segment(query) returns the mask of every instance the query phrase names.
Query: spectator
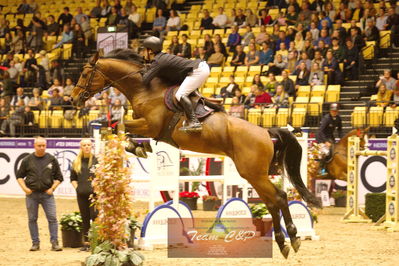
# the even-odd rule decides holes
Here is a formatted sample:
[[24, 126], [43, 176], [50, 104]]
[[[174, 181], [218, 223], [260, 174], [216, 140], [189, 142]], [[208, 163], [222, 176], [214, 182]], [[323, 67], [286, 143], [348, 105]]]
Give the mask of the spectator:
[[386, 24], [387, 26], [387, 21], [388, 17], [383, 9], [380, 8], [378, 11], [378, 16], [376, 20], [376, 27], [381, 31], [385, 30]]
[[114, 5], [112, 6], [116, 8], [118, 13], [120, 13], [122, 8], [122, 6], [120, 2], [120, 0], [114, 0]]
[[359, 32], [361, 32], [354, 28], [352, 28], [350, 33], [350, 37], [355, 47], [360, 51], [365, 45], [365, 44], [364, 40], [359, 33]]
[[234, 22], [234, 26], [235, 25], [239, 27], [244, 26], [246, 25], [244, 24], [246, 19], [246, 17], [243, 13], [243, 10], [240, 8], [239, 9], [238, 7], [237, 12]]
[[194, 57], [197, 59], [201, 59], [203, 61], [207, 61], [208, 56], [207, 55], [204, 46], [203, 48], [202, 46], [198, 48], [198, 52], [196, 56]]
[[25, 61], [24, 66], [23, 72], [25, 73], [25, 77], [24, 80], [26, 84], [32, 85], [36, 82], [37, 78], [36, 80], [37, 73], [39, 69], [35, 55], [32, 49], [29, 49], [28, 52], [28, 59]]
[[226, 27], [227, 22], [228, 18], [227, 17], [224, 13], [224, 11], [223, 7], [219, 7], [218, 10], [218, 15], [214, 18], [212, 23], [214, 27], [214, 28], [218, 29], [222, 29]]
[[29, 3], [30, 9], [32, 12], [33, 13], [38, 11], [39, 7], [39, 6], [36, 2], [35, 4], [35, 0], [30, 0]]
[[323, 21], [326, 21], [327, 22], [326, 27], [327, 25], [328, 29], [331, 29], [332, 27], [332, 22], [330, 18], [331, 17], [328, 17], [324, 11], [321, 11], [320, 14], [320, 18], [318, 26], [319, 30], [321, 31], [323, 28], [322, 23], [323, 25]]
[[113, 104], [114, 105], [117, 99], [119, 100], [121, 105], [127, 107], [128, 102], [126, 96], [119, 91], [118, 89], [114, 88], [112, 88], [112, 93], [110, 94], [111, 104]]
[[32, 13], [34, 12], [31, 8], [29, 4], [28, 4], [26, 0], [22, 0], [22, 2], [17, 8], [17, 13], [20, 14], [25, 14]]
[[76, 86], [73, 83], [71, 78], [67, 78], [66, 81], [65, 87], [63, 89], [63, 93], [64, 97], [65, 95], [67, 96], [71, 96], [73, 89]]
[[63, 81], [64, 71], [59, 61], [57, 60], [53, 60], [51, 61], [50, 70], [50, 80], [48, 81], [52, 82], [56, 79], [58, 79], [59, 81]]
[[297, 64], [298, 53], [295, 49], [294, 51], [289, 52], [287, 59], [287, 70], [291, 73], [295, 71]]
[[231, 28], [232, 32], [229, 34], [228, 39], [227, 45], [230, 49], [230, 52], [234, 52], [236, 48], [236, 46], [240, 44], [241, 40], [241, 36], [238, 33], [238, 27], [236, 25]]
[[20, 18], [18, 18], [17, 21], [17, 23], [15, 27], [11, 28], [10, 32], [11, 31], [15, 31], [13, 32], [17, 33], [17, 31], [22, 31], [25, 37], [26, 32], [29, 30], [28, 27], [24, 26], [24, 20]]
[[5, 34], [4, 41], [4, 46], [2, 47], [0, 47], [0, 54], [6, 54], [10, 52], [12, 44], [12, 37], [10, 32], [8, 32]]
[[312, 44], [310, 40], [305, 40], [304, 45], [304, 51], [307, 55], [310, 60], [313, 60], [314, 59], [315, 49], [314, 49]]
[[384, 84], [387, 90], [393, 91], [396, 87], [396, 79], [392, 77], [391, 72], [390, 70], [384, 70], [384, 72], [383, 76], [380, 76], [378, 82], [376, 83], [376, 87], [379, 88], [381, 84]]
[[270, 94], [265, 91], [264, 91], [257, 87], [255, 91], [255, 97], [254, 106], [255, 108], [259, 108], [262, 106], [266, 106], [263, 104], [269, 104], [273, 103]]
[[353, 79], [357, 79], [357, 66], [359, 58], [359, 50], [353, 44], [352, 40], [348, 39], [346, 42], [345, 56], [344, 63], [344, 69], [345, 69], [344, 73], [345, 77], [349, 76]]
[[3, 122], [8, 118], [9, 114], [9, 107], [10, 107], [6, 102], [4, 98], [0, 98], [0, 129], [1, 127]]
[[284, 88], [282, 85], [278, 85], [276, 89], [276, 93], [275, 94], [272, 98], [273, 104], [274, 102], [273, 108], [288, 108], [288, 96], [284, 90]]
[[385, 25], [385, 29], [391, 31], [391, 34], [394, 46], [397, 47], [399, 46], [399, 15], [395, 13], [395, 9], [392, 7], [388, 9], [388, 17]]
[[312, 63], [312, 69], [309, 76], [309, 85], [313, 86], [317, 85], [321, 85], [325, 82], [323, 82], [324, 78], [324, 74], [320, 69], [320, 65], [317, 63]]
[[72, 52], [76, 55], [76, 58], [82, 58], [84, 57], [85, 43], [85, 36], [83, 31], [81, 28], [80, 24], [76, 24], [74, 27], [72, 44], [73, 44], [72, 48]]
[[63, 26], [62, 38], [60, 42], [57, 43], [54, 47], [54, 48], [58, 48], [62, 46], [62, 45], [66, 43], [70, 43], [73, 41], [74, 35], [73, 37], [74, 32], [71, 29], [69, 25], [70, 24], [67, 24]]
[[258, 20], [256, 15], [255, 15], [251, 9], [247, 9], [246, 11], [245, 26], [249, 26], [252, 27], [256, 26], [256, 25], [258, 21], [256, 20]]
[[180, 49], [180, 45], [179, 40], [177, 36], [173, 36], [172, 39], [172, 41], [169, 47], [174, 55], [177, 55], [179, 52], [181, 48]]
[[180, 18], [175, 10], [171, 9], [173, 10], [170, 10], [170, 16], [168, 20], [167, 21], [166, 27], [166, 31], [176, 31], [180, 29], [180, 22], [181, 24]]
[[337, 38], [333, 38], [332, 41], [332, 45], [331, 50], [335, 59], [336, 59], [338, 63], [342, 63], [344, 61], [345, 57], [345, 52], [344, 47], [343, 49], [339, 43], [339, 40]]
[[23, 125], [26, 126], [33, 126], [34, 122], [34, 115], [29, 106], [25, 106], [24, 109], [24, 120]]
[[236, 11], [233, 7], [233, 9], [231, 9], [231, 15], [228, 17], [226, 27], [230, 27], [234, 26], [236, 15]]
[[107, 18], [111, 12], [111, 8], [112, 8], [108, 1], [109, 0], [102, 0], [101, 5], [101, 10], [100, 17], [105, 18]]
[[288, 7], [286, 21], [288, 25], [295, 25], [298, 17], [298, 13], [296, 11], [294, 6], [292, 5], [291, 5]]
[[64, 112], [64, 115], [63, 113], [64, 119], [65, 119], [69, 121], [73, 121], [75, 117], [76, 111], [76, 110], [73, 106], [72, 102], [72, 98], [69, 96], [64, 95], [62, 98], [62, 108]]
[[281, 46], [280, 44], [283, 43], [285, 44], [285, 47], [289, 47], [290, 40], [286, 37], [286, 32], [284, 31], [279, 31], [279, 38], [276, 42], [276, 51], [280, 50]]
[[255, 35], [253, 34], [251, 26], [246, 26], [246, 31], [242, 38], [241, 44], [245, 47], [246, 46], [248, 46], [251, 40], [255, 39]]
[[334, 21], [337, 14], [333, 5], [331, 2], [326, 2], [325, 6], [325, 10], [326, 16], [331, 20], [329, 21]]
[[324, 60], [323, 65], [324, 72], [327, 76], [327, 84], [341, 84], [342, 77], [341, 72], [339, 68], [337, 60], [335, 59], [331, 50], [329, 50], [326, 55], [326, 59]]
[[63, 28], [65, 25], [70, 24], [73, 18], [73, 17], [69, 12], [69, 7], [64, 7], [63, 12], [59, 17], [57, 21], [58, 24]]
[[223, 98], [231, 98], [235, 95], [235, 91], [240, 90], [239, 86], [236, 82], [235, 84], [235, 79], [234, 75], [230, 75], [229, 80], [230, 78], [230, 83], [224, 87], [222, 89], [221, 87], [220, 96]]
[[379, 41], [380, 37], [378, 28], [375, 26], [374, 21], [373, 19], [368, 19], [367, 21], [367, 25], [364, 32], [364, 36], [366, 41], [374, 41], [376, 42], [376, 46], [379, 47]]
[[329, 47], [331, 44], [331, 39], [329, 35], [328, 37], [328, 31], [326, 29], [322, 29], [320, 33], [320, 37], [317, 42], [323, 41], [325, 45], [325, 47]]
[[207, 62], [210, 67], [218, 67], [222, 66], [222, 65], [224, 61], [224, 56], [221, 51], [221, 49], [219, 45], [215, 45], [215, 52], [208, 58]]
[[87, 138], [80, 141], [80, 149], [79, 153], [74, 161], [73, 161], [71, 169], [70, 178], [72, 186], [75, 188], [77, 195], [77, 200], [79, 208], [82, 218], [83, 226], [82, 231], [84, 240], [83, 247], [79, 250], [84, 251], [88, 251], [89, 247], [90, 247], [88, 242], [89, 240], [88, 235], [90, 227], [90, 221], [94, 222], [97, 215], [97, 212], [95, 208], [91, 203], [90, 197], [93, 196], [93, 189], [91, 183], [91, 181], [94, 176], [93, 172], [91, 170], [92, 166], [95, 166], [98, 162], [92, 151], [92, 140]]
[[367, 25], [367, 20], [372, 19], [374, 20], [374, 18], [372, 15], [371, 17], [368, 9], [365, 9], [363, 15], [363, 16], [360, 20], [360, 24], [361, 32], [358, 33], [361, 34], [365, 29]]
[[29, 99], [28, 106], [32, 108], [30, 109], [37, 110], [41, 110], [44, 106], [44, 101], [40, 95], [40, 92], [38, 88], [34, 88], [32, 91], [33, 96]]
[[213, 53], [214, 49], [214, 44], [212, 40], [210, 35], [209, 34], [205, 34], [204, 39], [204, 48], [206, 52], [207, 57], [208, 57]]
[[276, 79], [274, 74], [273, 73], [269, 73], [268, 75], [269, 79], [265, 86], [264, 85], [265, 92], [266, 90], [269, 94], [274, 95], [276, 91], [276, 87], [278, 84], [277, 80]]
[[[141, 29], [142, 20], [143, 20], [140, 14], [141, 13], [138, 13], [137, 7], [134, 3], [131, 8], [130, 13], [128, 17], [128, 18], [133, 24], [133, 30], [137, 31], [140, 27]], [[166, 23], [166, 20], [165, 21]], [[164, 26], [165, 28], [165, 25]]]
[[221, 49], [221, 51], [225, 58], [229, 57], [228, 56], [228, 52], [227, 54], [226, 48], [223, 42], [222, 41], [220, 34], [216, 34], [214, 35], [213, 46], [219, 45]]
[[157, 36], [160, 36], [161, 32], [162, 32], [165, 30], [166, 24], [166, 19], [163, 15], [163, 11], [162, 9], [158, 9], [156, 15], [156, 17], [153, 24], [153, 31], [155, 31]]
[[301, 61], [298, 66], [296, 70], [296, 71], [292, 74], [297, 75], [296, 84], [296, 88], [298, 88], [298, 86], [304, 86], [309, 85], [309, 77], [310, 73], [305, 62], [306, 61]]
[[120, 14], [119, 16], [117, 8], [113, 7], [111, 7], [111, 11], [107, 18], [106, 25], [109, 26], [116, 26], [119, 22], [120, 18]]
[[[392, 108], [396, 108], [399, 104], [399, 89], [398, 87], [393, 91], [393, 95], [391, 101], [392, 99], [393, 103], [391, 106]], [[0, 109], [0, 114], [1, 112], [1, 107]]]
[[307, 2], [303, 2], [302, 5], [302, 9], [300, 13], [299, 12], [299, 17], [302, 14], [303, 15], [305, 20], [310, 20], [312, 12], [311, 11], [310, 9], [309, 11], [309, 4]]
[[[22, 77], [23, 71], [23, 64], [21, 62], [20, 58], [16, 56], [15, 56], [13, 60], [14, 62], [14, 66], [18, 71], [20, 80], [20, 82], [22, 78], [23, 80], [23, 75]], [[10, 66], [11, 68], [11, 65]]]
[[206, 9], [203, 10], [203, 15], [204, 15], [202, 19], [201, 20], [200, 28], [201, 30], [208, 29], [213, 29], [214, 27], [213, 23], [213, 19], [211, 16], [210, 18], [209, 11]]
[[298, 60], [296, 67], [298, 69], [300, 64], [303, 63], [305, 63], [306, 69], [308, 69], [308, 71], [311, 67], [311, 60], [309, 58], [307, 53], [306, 52], [302, 52], [301, 55], [300, 60]]
[[342, 25], [342, 20], [338, 20], [336, 21], [335, 30], [339, 32], [339, 43], [344, 45], [345, 41], [347, 34], [346, 30]]
[[54, 79], [53, 85], [48, 89], [48, 95], [52, 96], [54, 91], [57, 90], [58, 94], [61, 96], [63, 95], [64, 91], [64, 89], [59, 79]]
[[355, 8], [353, 8], [351, 14], [352, 12], [352, 16], [351, 19], [357, 21], [359, 21], [362, 16], [363, 16], [364, 8], [363, 10], [362, 3], [360, 1], [356, 1], [355, 4]]
[[287, 26], [286, 18], [284, 12], [279, 12], [279, 14], [276, 20], [275, 21], [277, 25], [282, 26]]
[[101, 6], [101, 2], [100, 0], [96, 0], [96, 5], [91, 9], [90, 14], [90, 18], [98, 18], [98, 20], [101, 16], [101, 12], [102, 10]]
[[295, 45], [295, 49], [298, 51], [302, 51], [304, 48], [304, 42], [303, 35], [299, 32], [297, 32], [295, 36], [295, 42], [294, 40]]
[[190, 59], [192, 55], [191, 44], [187, 42], [188, 36], [185, 34], [183, 34], [182, 37], [182, 43], [180, 44], [179, 53], [176, 55], [186, 58]]
[[5, 18], [0, 18], [0, 38], [4, 38], [7, 32], [8, 34], [10, 31], [9, 25], [9, 21], [4, 19]]
[[10, 78], [16, 82], [18, 82], [19, 74], [19, 70], [15, 67], [15, 63], [13, 59], [11, 62], [10, 60], [10, 68], [7, 69], [8, 74], [9, 72]]
[[92, 38], [93, 33], [92, 30], [88, 17], [83, 17], [82, 19], [82, 23], [80, 25], [81, 28], [84, 33], [85, 39], [88, 40], [89, 45]]
[[314, 59], [312, 61], [312, 66], [315, 63], [317, 63], [319, 66], [320, 69], [323, 65], [324, 61], [324, 59], [320, 50], [316, 50], [315, 53]]
[[283, 59], [282, 55], [281, 54], [277, 54], [273, 62], [274, 63], [269, 63], [269, 74], [270, 72], [273, 73], [275, 75], [280, 75], [282, 70], [286, 68], [287, 66], [287, 61]]
[[11, 101], [10, 104], [12, 106], [16, 106], [19, 101], [22, 100], [23, 102], [23, 106], [28, 105], [29, 101], [29, 97], [25, 95], [24, 94], [24, 89], [22, 87], [18, 87], [16, 91], [16, 95], [13, 96]]
[[249, 46], [249, 50], [246, 56], [245, 61], [245, 65], [250, 66], [254, 66], [259, 64], [259, 52], [256, 48], [255, 44], [251, 43]]
[[120, 122], [122, 118], [124, 112], [123, 108], [119, 99], [116, 99], [114, 103], [111, 108], [111, 122], [114, 123]]
[[[266, 41], [267, 41], [267, 37], [265, 37], [269, 34], [266, 33], [266, 28], [263, 24], [261, 27], [260, 25], [260, 33], [258, 33], [255, 39], [256, 44], [262, 45], [261, 44]], [[270, 39], [270, 36], [269, 37]]]
[[47, 18], [47, 21], [46, 32], [48, 36], [57, 36], [59, 34], [60, 30], [60, 25], [56, 22], [54, 17], [53, 15], [49, 15]]
[[286, 44], [283, 42], [281, 43], [280, 44], [280, 49], [276, 52], [276, 56], [280, 54], [285, 62], [288, 58], [288, 53], [290, 52], [288, 52]]
[[265, 88], [263, 83], [261, 82], [260, 75], [258, 74], [256, 74], [253, 79], [252, 84], [253, 86], [254, 84], [257, 85], [260, 89], [264, 90], [264, 88]]
[[259, 25], [270, 25], [272, 22], [272, 18], [268, 13], [267, 9], [262, 9], [260, 12]]
[[9, 129], [9, 134], [11, 137], [15, 137], [16, 133], [16, 126], [19, 126], [23, 124], [24, 120], [24, 100], [22, 99], [17, 102], [17, 103], [12, 109], [10, 117], [8, 119], [4, 120], [1, 126], [0, 135], [6, 135], [6, 131], [8, 127]]
[[57, 109], [60, 110], [62, 109], [63, 99], [61, 95], [60, 94], [59, 90], [56, 87], [52, 92], [51, 97], [49, 99], [50, 104], [49, 105], [51, 110]]
[[355, 33], [359, 33], [361, 32], [361, 28], [357, 26], [357, 22], [355, 20], [351, 20], [350, 24], [351, 22], [351, 24], [347, 31], [347, 35], [349, 36], [351, 35], [351, 31], [352, 29], [356, 29], [358, 31]]
[[[35, 152], [25, 157], [22, 161], [21, 165], [18, 170], [16, 175], [18, 183], [22, 189], [26, 194], [26, 203], [28, 212], [29, 224], [29, 229], [32, 240], [32, 246], [30, 251], [38, 251], [40, 248], [39, 232], [37, 222], [38, 207], [40, 203], [45, 211], [49, 225], [50, 237], [53, 251], [61, 251], [62, 249], [58, 244], [58, 224], [56, 212], [56, 204], [54, 198], [53, 193], [63, 179], [59, 164], [56, 158], [48, 153], [46, 153], [46, 140], [41, 137], [37, 137], [34, 141]], [[42, 171], [38, 171], [38, 169], [42, 169]]]
[[328, 49], [328, 47], [323, 40], [320, 40], [317, 42], [317, 46], [314, 47], [315, 53], [318, 51], [319, 51], [322, 57], [325, 57], [325, 55]]
[[262, 49], [259, 54], [259, 64], [262, 65], [267, 65], [272, 62], [273, 62], [273, 50], [270, 48], [268, 43], [266, 42], [265, 41], [262, 45]]
[[234, 92], [234, 97], [237, 97], [239, 105], [240, 104], [244, 104], [245, 100], [246, 97], [243, 95], [240, 89], [236, 89]]
[[241, 66], [245, 64], [245, 61], [246, 55], [243, 51], [243, 47], [241, 45], [237, 45], [236, 48], [235, 52], [234, 52], [232, 60], [230, 64], [232, 65], [230, 66]]
[[289, 97], [295, 97], [295, 85], [292, 79], [289, 78], [289, 75], [287, 70], [283, 70], [282, 73], [282, 80], [279, 84], [283, 86], [285, 91]]
[[80, 24], [83, 22], [83, 18], [84, 16], [87, 20], [88, 19], [87, 15], [83, 13], [82, 7], [77, 7], [76, 12], [77, 13], [74, 18], [75, 18], [76, 22], [79, 24]]
[[45, 33], [46, 27], [45, 23], [40, 19], [40, 13], [36, 13], [34, 17], [33, 16], [32, 21], [28, 28], [30, 28], [31, 32], [27, 39], [27, 46], [32, 48], [33, 49], [37, 52], [41, 50], [43, 46], [43, 38]]
[[376, 105], [380, 107], [384, 107], [388, 106], [390, 100], [391, 100], [393, 90], [387, 90], [387, 87], [383, 83], [378, 86], [378, 92], [376, 96], [376, 101], [377, 101]]
[[230, 116], [236, 117], [242, 119], [244, 119], [244, 105], [239, 103], [239, 98], [237, 97], [233, 97], [232, 100], [232, 104], [228, 112]]
[[2, 66], [7, 68], [10, 67], [10, 62], [13, 60], [14, 56], [12, 52], [10, 52], [5, 56], [7, 57], [3, 60], [2, 65]]

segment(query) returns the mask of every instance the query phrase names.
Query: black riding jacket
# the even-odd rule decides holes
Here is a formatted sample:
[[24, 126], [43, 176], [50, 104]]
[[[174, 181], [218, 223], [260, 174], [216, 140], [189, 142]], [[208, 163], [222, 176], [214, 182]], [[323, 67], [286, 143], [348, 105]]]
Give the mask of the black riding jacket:
[[143, 79], [143, 83], [148, 86], [153, 78], [158, 77], [167, 82], [171, 84], [181, 84], [186, 77], [190, 73], [199, 66], [201, 60], [192, 60], [173, 55], [160, 52], [156, 55], [148, 71], [144, 74]]
[[336, 128], [338, 132], [338, 137], [342, 137], [342, 121], [340, 116], [338, 115], [334, 118], [329, 114], [327, 114], [322, 118], [319, 130], [316, 136], [316, 139], [318, 143], [323, 143], [327, 141], [328, 140], [333, 140], [334, 142], [334, 132]]

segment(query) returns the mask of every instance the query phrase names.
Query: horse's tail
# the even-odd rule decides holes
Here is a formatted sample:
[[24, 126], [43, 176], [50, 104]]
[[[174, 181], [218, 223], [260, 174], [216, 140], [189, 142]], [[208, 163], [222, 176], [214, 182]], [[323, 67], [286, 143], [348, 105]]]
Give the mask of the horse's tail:
[[321, 203], [307, 188], [303, 182], [300, 172], [300, 167], [302, 155], [302, 148], [298, 142], [296, 138], [292, 133], [285, 129], [275, 128], [268, 130], [272, 138], [275, 138], [274, 147], [274, 156], [273, 160], [277, 162], [279, 166], [283, 166], [286, 170], [288, 177], [295, 188], [306, 202], [317, 207], [321, 208]]

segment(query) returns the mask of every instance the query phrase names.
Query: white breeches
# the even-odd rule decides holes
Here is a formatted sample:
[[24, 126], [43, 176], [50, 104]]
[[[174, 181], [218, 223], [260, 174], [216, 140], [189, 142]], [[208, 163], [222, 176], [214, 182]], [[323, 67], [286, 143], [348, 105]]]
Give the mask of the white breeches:
[[197, 89], [201, 87], [206, 81], [210, 74], [210, 69], [207, 63], [205, 62], [201, 62], [198, 67], [199, 68], [194, 69], [192, 73], [186, 77], [180, 86], [175, 95], [176, 99], [179, 101], [182, 96], [187, 96]]

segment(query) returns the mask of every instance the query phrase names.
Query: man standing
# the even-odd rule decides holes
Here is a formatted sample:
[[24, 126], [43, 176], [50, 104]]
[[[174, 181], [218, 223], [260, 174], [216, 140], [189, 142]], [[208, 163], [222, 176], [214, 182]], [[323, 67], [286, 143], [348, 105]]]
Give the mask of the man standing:
[[63, 181], [63, 177], [60, 168], [59, 164], [55, 157], [46, 152], [46, 139], [40, 137], [34, 139], [34, 146], [35, 152], [24, 158], [17, 172], [17, 180], [21, 188], [26, 194], [26, 204], [28, 213], [29, 225], [29, 229], [32, 241], [32, 246], [30, 251], [38, 251], [40, 248], [39, 232], [37, 223], [39, 203], [41, 204], [46, 215], [49, 225], [50, 237], [50, 241], [52, 245], [52, 251], [61, 251], [62, 249], [58, 244], [58, 222], [56, 216], [56, 206], [53, 193], [59, 184]]
[[325, 143], [328, 147], [332, 145], [333, 144], [335, 139], [334, 136], [334, 132], [337, 128], [338, 133], [338, 137], [342, 137], [342, 122], [341, 118], [338, 113], [338, 104], [334, 103], [330, 105], [330, 112], [322, 118], [320, 127], [318, 132], [316, 136], [316, 139], [318, 143]]

